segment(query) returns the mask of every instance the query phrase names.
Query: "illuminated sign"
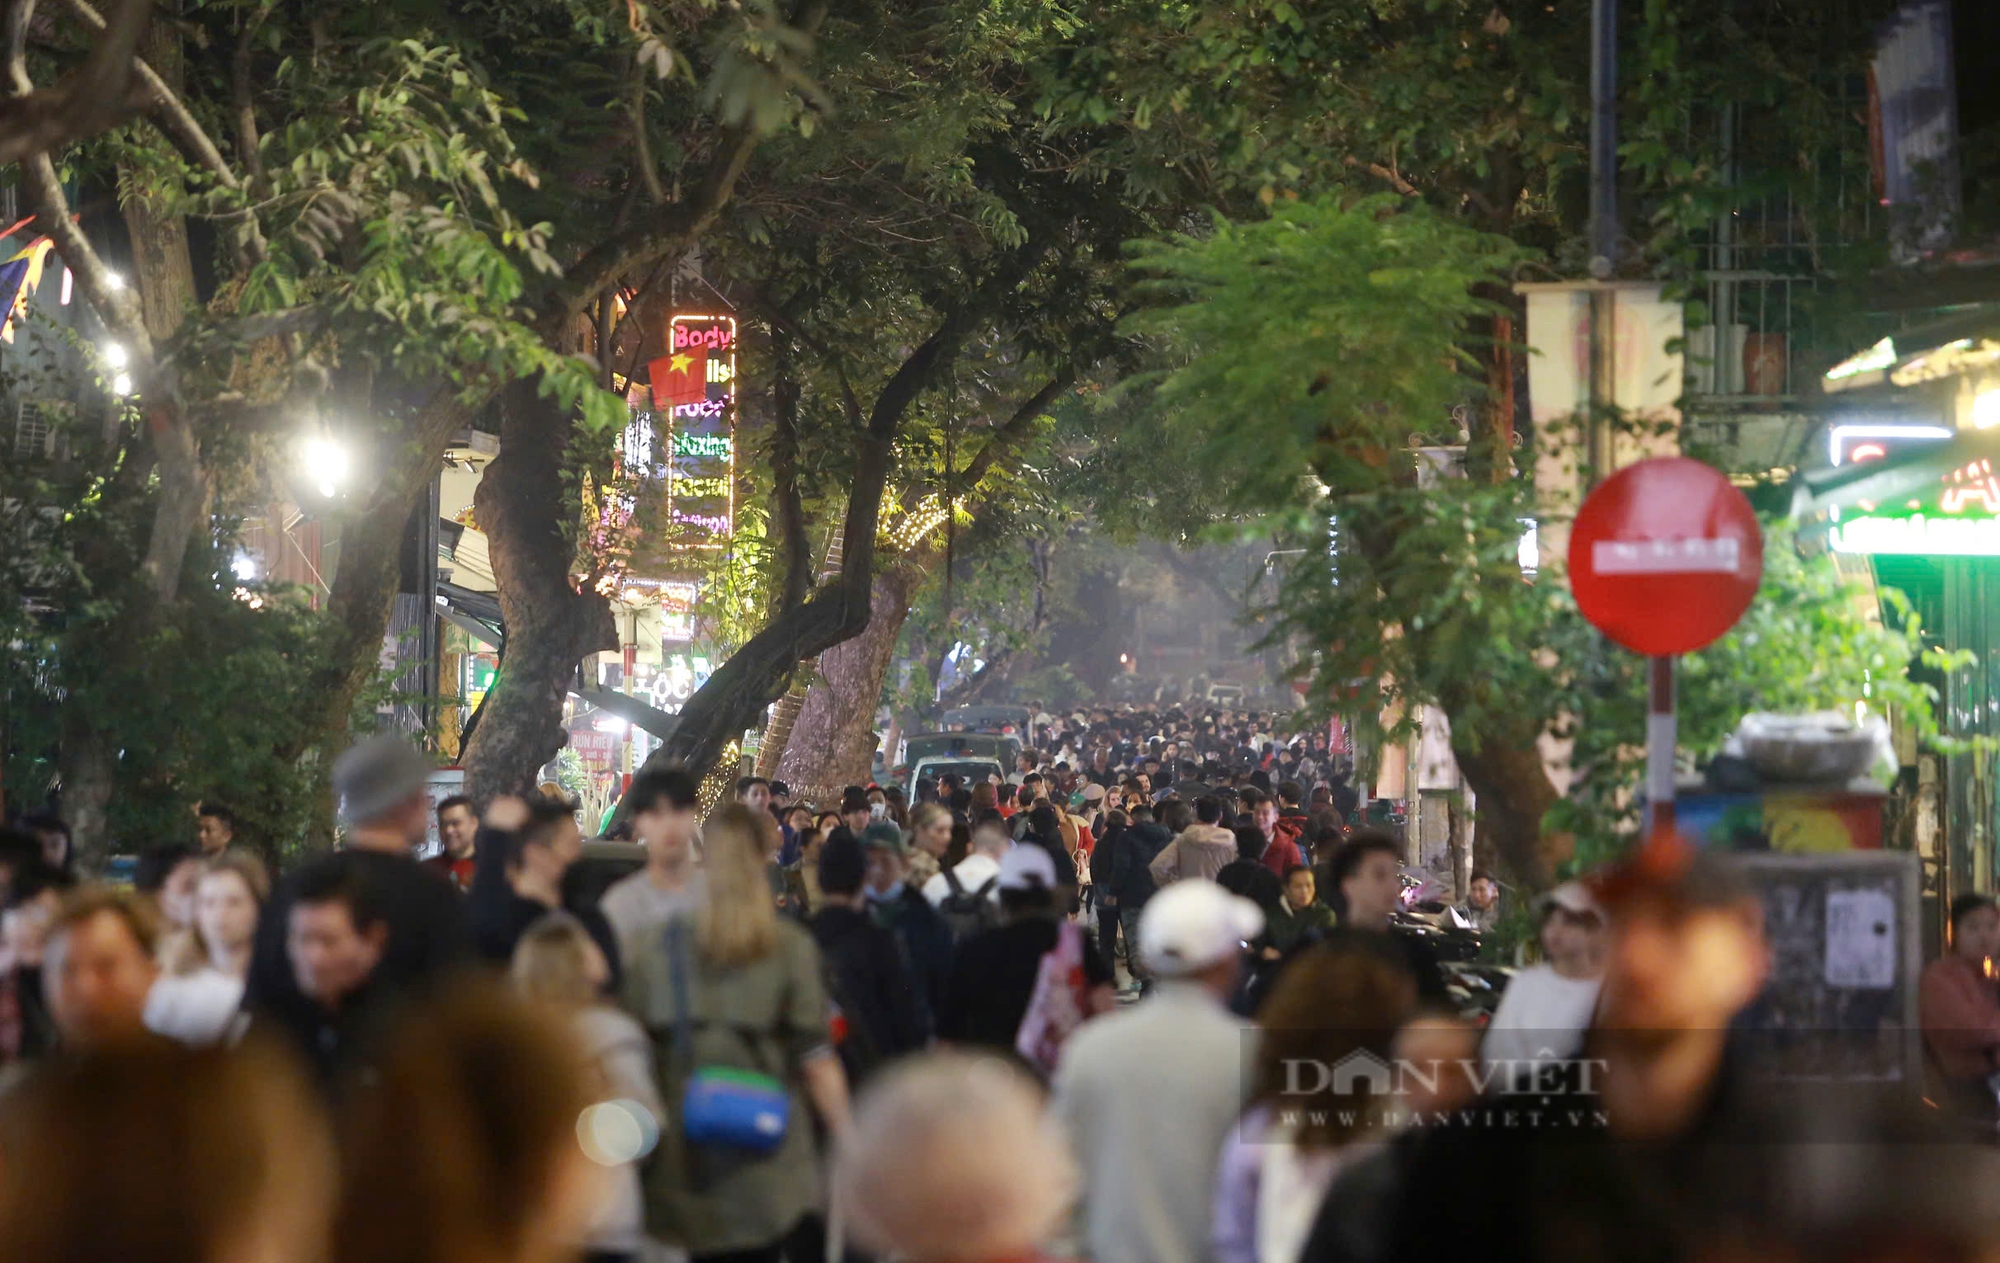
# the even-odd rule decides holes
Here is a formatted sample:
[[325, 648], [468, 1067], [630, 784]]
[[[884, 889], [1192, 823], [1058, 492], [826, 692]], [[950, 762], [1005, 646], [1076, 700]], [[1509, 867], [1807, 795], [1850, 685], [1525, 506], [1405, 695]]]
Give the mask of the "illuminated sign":
[[[1835, 510], [1829, 542], [1834, 551], [1853, 554], [1944, 556], [2000, 556], [2000, 481], [1990, 461], [1982, 459], [1946, 474], [1927, 506], [1924, 499], [1909, 499], [1896, 506], [1863, 505], [1860, 512]], [[1832, 427], [1829, 432], [1830, 458], [1835, 466], [1868, 463], [1948, 442], [1956, 432], [1938, 425], [1857, 424]]]
[[1917, 513], [1906, 516], [1863, 515], [1841, 522], [1833, 531], [1829, 541], [1835, 551], [1854, 554], [1948, 556], [2000, 556], [2000, 518], [1981, 516], [1960, 517]]
[[692, 581], [666, 581], [661, 585], [660, 596], [662, 615], [662, 641], [669, 643], [685, 643], [693, 640], [695, 632], [695, 610], [699, 587]]
[[738, 326], [731, 316], [679, 314], [669, 321], [669, 353], [652, 361], [649, 368], [654, 403], [666, 434], [664, 461], [667, 519], [676, 543], [688, 547], [719, 547], [733, 534], [734, 514]]

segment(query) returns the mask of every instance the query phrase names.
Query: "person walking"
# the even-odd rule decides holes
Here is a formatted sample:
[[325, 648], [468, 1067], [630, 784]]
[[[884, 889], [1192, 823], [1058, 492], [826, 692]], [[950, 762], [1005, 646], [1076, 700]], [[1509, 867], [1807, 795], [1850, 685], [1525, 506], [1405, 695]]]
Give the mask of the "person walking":
[[345, 850], [312, 858], [280, 884], [258, 925], [245, 987], [244, 1008], [300, 1035], [308, 1049], [322, 1022], [322, 1006], [300, 990], [289, 947], [293, 907], [302, 882], [340, 886], [339, 878], [327, 879], [319, 869], [349, 871], [367, 893], [362, 897], [385, 931], [379, 959], [369, 970], [374, 986], [382, 992], [413, 992], [428, 989], [470, 959], [461, 897], [447, 880], [422, 866], [411, 853], [426, 838], [429, 813], [425, 790], [429, 764], [415, 747], [397, 737], [369, 737], [339, 757], [332, 768], [332, 785], [347, 832]]
[[[807, 929], [779, 916], [765, 878], [769, 816], [731, 803], [705, 826], [707, 889], [692, 918], [674, 917], [660, 931], [627, 940], [633, 950], [621, 989], [621, 1005], [649, 1031], [665, 1100], [673, 1104], [645, 1179], [647, 1229], [654, 1237], [687, 1250], [693, 1258], [777, 1263], [793, 1240], [799, 1263], [822, 1203], [815, 1134], [821, 1127], [837, 1142], [848, 1122], [847, 1082], [833, 1044], [820, 955]], [[748, 1106], [732, 1115], [708, 1107], [719, 1096]]]
[[1094, 1263], [1207, 1263], [1211, 1249], [1213, 1197], [1220, 1146], [1243, 1108], [1243, 1060], [1251, 1045], [1243, 1023], [1225, 1007], [1241, 976], [1243, 943], [1259, 935], [1265, 919], [1255, 905], [1206, 880], [1180, 880], [1151, 899], [1142, 918], [1138, 945], [1147, 968], [1160, 980], [1152, 995], [1127, 1009], [1085, 1024], [1070, 1037], [1054, 1077], [1051, 1108], [1066, 1130], [1080, 1166], [1085, 1250]]
[[928, 1030], [943, 1003], [952, 964], [954, 941], [949, 925], [925, 897], [908, 883], [907, 850], [899, 827], [885, 821], [869, 826], [860, 837], [867, 859], [867, 879], [863, 892], [870, 911], [879, 923], [894, 933], [920, 991]]
[[835, 1041], [851, 1084], [859, 1086], [888, 1060], [922, 1048], [929, 1038], [929, 1009], [895, 935], [870, 914], [864, 892], [868, 855], [856, 840], [842, 835], [821, 846], [819, 857], [820, 909], [811, 920], [811, 932], [823, 956], [831, 1000], [839, 1012], [834, 1025]]
[[611, 930], [621, 957], [631, 954], [630, 942], [676, 920], [694, 916], [704, 897], [702, 876], [696, 862], [696, 846], [700, 831], [697, 782], [680, 767], [639, 772], [625, 796], [624, 805], [636, 837], [647, 853], [645, 867], [613, 883], [600, 899], [600, 909]]
[[[1003, 922], [961, 943], [954, 957], [938, 1024], [939, 1039], [955, 1044], [982, 1047], [1011, 1055], [1015, 1050], [1022, 1022], [1034, 995], [1043, 958], [1056, 947], [1061, 927], [1058, 876], [1044, 849], [1018, 845], [1005, 852], [1000, 862], [997, 884]], [[1090, 1014], [1114, 1008], [1112, 965], [1088, 942], [1083, 943], [1083, 975], [1090, 997], [1086, 1006]]]
[[1204, 795], [1193, 802], [1193, 822], [1184, 826], [1171, 845], [1160, 852], [1149, 865], [1150, 874], [1158, 886], [1189, 878], [1213, 880], [1224, 867], [1238, 858], [1238, 845], [1232, 830], [1219, 826], [1223, 816], [1223, 803], [1218, 797]]
[[497, 966], [509, 963], [521, 938], [532, 925], [554, 912], [568, 910], [593, 936], [615, 983], [620, 963], [615, 936], [598, 905], [566, 909], [563, 890], [564, 876], [582, 854], [583, 841], [570, 802], [537, 798], [530, 801], [508, 797], [495, 800], [487, 812], [487, 863], [500, 866], [504, 881], [479, 881], [468, 898], [467, 913], [476, 952]]
[[[584, 1118], [603, 1122], [606, 1137], [628, 1131], [641, 1136], [657, 1128], [665, 1113], [653, 1072], [651, 1040], [637, 1022], [604, 998], [612, 971], [597, 940], [576, 916], [554, 911], [539, 919], [520, 937], [509, 966], [514, 991], [533, 1003], [550, 1006], [567, 1021], [587, 1062], [586, 1077], [596, 1103], [584, 1111]], [[583, 1236], [586, 1263], [633, 1263], [650, 1252], [651, 1244], [645, 1236], [638, 1152], [611, 1152], [607, 1145], [590, 1155], [611, 1166], [614, 1186]]]
[[1519, 1089], [1522, 1075], [1533, 1076], [1526, 1068], [1536, 1061], [1561, 1061], [1573, 1056], [1583, 1043], [1598, 1005], [1607, 936], [1604, 912], [1586, 885], [1574, 880], [1560, 885], [1542, 900], [1539, 936], [1545, 959], [1542, 963], [1517, 972], [1508, 984], [1484, 1034], [1480, 1055], [1487, 1068], [1504, 1067]]

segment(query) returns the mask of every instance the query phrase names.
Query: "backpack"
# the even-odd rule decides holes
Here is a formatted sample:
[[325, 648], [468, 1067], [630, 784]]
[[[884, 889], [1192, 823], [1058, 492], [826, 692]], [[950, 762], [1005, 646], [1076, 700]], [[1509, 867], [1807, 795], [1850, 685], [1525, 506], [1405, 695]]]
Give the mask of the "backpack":
[[941, 871], [950, 891], [939, 906], [939, 912], [951, 930], [955, 941], [962, 942], [997, 923], [997, 911], [991, 895], [997, 885], [998, 875], [991, 876], [975, 890], [969, 891], [964, 888], [953, 868], [947, 867]]

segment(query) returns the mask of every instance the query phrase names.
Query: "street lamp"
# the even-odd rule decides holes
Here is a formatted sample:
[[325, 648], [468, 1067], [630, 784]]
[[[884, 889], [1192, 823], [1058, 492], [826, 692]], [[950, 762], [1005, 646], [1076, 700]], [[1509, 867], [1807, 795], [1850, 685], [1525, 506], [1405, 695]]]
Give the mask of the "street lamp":
[[350, 458], [345, 448], [333, 439], [322, 435], [309, 437], [303, 442], [302, 455], [304, 468], [322, 496], [330, 499], [334, 497], [350, 473]]

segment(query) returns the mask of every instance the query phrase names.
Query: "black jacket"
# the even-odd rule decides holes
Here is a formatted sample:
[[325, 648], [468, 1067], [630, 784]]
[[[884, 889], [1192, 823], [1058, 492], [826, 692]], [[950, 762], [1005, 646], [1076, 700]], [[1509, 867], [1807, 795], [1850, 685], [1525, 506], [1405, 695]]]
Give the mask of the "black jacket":
[[1158, 822], [1140, 822], [1120, 834], [1112, 860], [1111, 887], [1122, 909], [1136, 909], [1152, 896], [1157, 887], [1149, 869], [1153, 860], [1174, 841], [1174, 835]]
[[260, 915], [242, 1005], [260, 1027], [288, 1031], [305, 1055], [318, 1061], [326, 1019], [322, 1010], [298, 990], [287, 948], [290, 911], [302, 876], [326, 866], [340, 866], [357, 872], [380, 908], [389, 933], [386, 948], [369, 982], [369, 996], [384, 1002], [432, 987], [471, 960], [461, 898], [448, 879], [408, 857], [363, 850], [347, 850], [315, 856], [280, 884]]
[[896, 899], [882, 902], [869, 901], [876, 921], [895, 935], [919, 990], [928, 1027], [942, 1005], [952, 966], [954, 938], [951, 927], [915, 886], [906, 884]]
[[840, 1049], [851, 1073], [863, 1076], [883, 1060], [924, 1047], [928, 1035], [924, 1007], [895, 935], [877, 924], [867, 912], [829, 904], [812, 917], [809, 928], [822, 953], [833, 997], [850, 1029]]

